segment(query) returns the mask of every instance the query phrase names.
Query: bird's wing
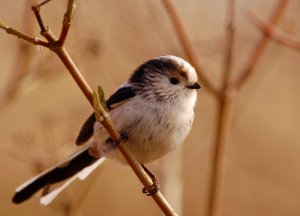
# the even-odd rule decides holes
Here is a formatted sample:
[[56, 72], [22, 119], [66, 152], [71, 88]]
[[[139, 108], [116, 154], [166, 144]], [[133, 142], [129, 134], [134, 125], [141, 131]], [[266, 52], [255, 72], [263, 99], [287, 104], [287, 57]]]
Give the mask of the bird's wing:
[[81, 129], [78, 136], [76, 140], [76, 145], [81, 145], [87, 141], [93, 134], [93, 128], [95, 121], [96, 123], [96, 118], [94, 113], [92, 113], [88, 119], [85, 122], [81, 128]]
[[127, 84], [123, 85], [118, 89], [117, 90], [114, 94], [112, 94], [106, 102], [106, 105], [109, 110], [111, 110], [119, 106], [125, 102], [129, 99], [135, 96], [136, 95], [136, 91], [134, 88]]
[[[127, 83], [118, 88], [117, 91], [113, 94], [112, 94], [106, 102], [106, 105], [109, 110], [111, 110], [119, 106], [127, 101], [136, 95], [136, 92], [134, 88]], [[94, 124], [96, 120], [94, 113], [85, 121], [85, 122], [82, 127], [78, 136], [76, 140], [76, 145], [81, 145], [87, 141], [93, 134], [93, 130]]]

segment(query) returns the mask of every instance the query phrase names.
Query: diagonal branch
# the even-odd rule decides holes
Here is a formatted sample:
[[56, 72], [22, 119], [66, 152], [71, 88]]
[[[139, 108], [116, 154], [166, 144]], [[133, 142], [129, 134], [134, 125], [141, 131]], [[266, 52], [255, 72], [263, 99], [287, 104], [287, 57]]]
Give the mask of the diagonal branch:
[[41, 32], [46, 32], [47, 28], [40, 14], [40, 10], [41, 6], [50, 1], [46, 1], [48, 2], [39, 3], [41, 4], [36, 4], [32, 5], [32, 9], [36, 17], [38, 23], [41, 30]]
[[64, 47], [60, 47], [53, 50], [58, 56], [68, 70], [71, 75], [85, 96], [88, 100], [91, 105], [93, 104], [92, 94], [92, 90], [91, 88], [81, 74], [79, 70], [76, 66], [72, 59]]
[[0, 20], [0, 28], [7, 32], [7, 33], [15, 36], [21, 39], [31, 43], [35, 45], [41, 45], [39, 46], [49, 47], [49, 46], [48, 42], [42, 40], [37, 37], [34, 38], [30, 36], [15, 29], [8, 26], [2, 22]]
[[33, 11], [39, 25], [40, 29], [41, 29], [40, 34], [46, 38], [50, 44], [52, 44], [53, 45], [48, 48], [52, 49], [53, 46], [57, 40], [55, 36], [53, 34], [50, 29], [50, 27], [45, 25], [41, 15], [40, 13], [41, 7], [42, 6], [49, 2], [51, 0], [47, 0], [39, 4], [35, 4], [31, 6], [32, 10]]
[[275, 29], [272, 31], [269, 29], [267, 24], [265, 23], [253, 13], [249, 13], [248, 15], [249, 17], [256, 27], [257, 27], [265, 34], [276, 42], [280, 43], [281, 44], [297, 50], [300, 50], [300, 40], [298, 40], [290, 36], [289, 36], [281, 30], [279, 29]]
[[[41, 33], [48, 41], [47, 46], [51, 51], [55, 52], [66, 67], [92, 106], [93, 104], [93, 99], [92, 95], [93, 93], [91, 89], [72, 60], [65, 48], [62, 45], [65, 40], [71, 24], [71, 19], [74, 8], [74, 0], [69, 0], [68, 3], [67, 12], [65, 13], [64, 20], [66, 19], [66, 26], [62, 28], [62, 32], [60, 38], [62, 41], [56, 39], [49, 27], [45, 25], [41, 15], [40, 14], [40, 10], [41, 6], [45, 4], [51, 0], [46, 0], [41, 3], [33, 5], [32, 9], [35, 15], [41, 29]], [[120, 134], [116, 129], [109, 115], [102, 106], [100, 103], [96, 111], [100, 113], [103, 119], [101, 122], [115, 142], [120, 143], [119, 148], [121, 152], [139, 179], [143, 184], [146, 188], [150, 188], [153, 184], [152, 180], [142, 167], [132, 155], [130, 151], [120, 141]], [[159, 190], [156, 194], [151, 195], [154, 200], [164, 213], [171, 216], [176, 215], [176, 214], [170, 205], [160, 192]], [[13, 35], [17, 36], [21, 35], [20, 39], [21, 38], [31, 43], [36, 44], [35, 39], [33, 42], [30, 38], [22, 36], [25, 34], [18, 32], [13, 34]], [[8, 28], [2, 24], [1, 27], [5, 30]]]
[[[139, 163], [133, 156], [129, 150], [120, 142], [121, 138], [119, 133], [115, 128], [108, 114], [105, 110], [101, 104], [99, 100], [99, 95], [97, 95], [94, 91], [93, 93], [93, 105], [96, 115], [97, 121], [104, 125], [114, 141], [115, 142], [119, 144], [118, 146], [120, 151], [126, 159], [128, 163], [131, 167], [139, 179], [143, 184], [146, 187], [151, 187], [153, 183], [149, 176], [142, 167]], [[161, 193], [159, 190], [158, 192], [152, 195], [151, 195], [156, 203], [158, 204], [161, 209], [165, 214], [169, 216], [173, 216], [177, 215], [170, 205]]]
[[188, 58], [191, 63], [195, 68], [200, 79], [207, 90], [215, 95], [219, 95], [219, 91], [217, 87], [213, 85], [206, 71], [200, 62], [199, 57], [198, 57], [195, 49], [191, 41], [177, 12], [172, 2], [172, 0], [162, 0], [165, 9], [169, 16], [177, 34], [177, 36]]
[[[265, 33], [257, 43], [246, 65], [241, 71], [237, 77], [232, 81], [228, 87], [231, 90], [236, 90], [240, 88], [250, 76], [253, 73], [254, 69], [258, 62], [261, 58], [268, 44], [270, 38], [269, 38]], [[274, 9], [272, 15], [269, 20], [267, 27], [268, 31], [272, 33], [283, 15], [286, 9], [289, 2], [289, 0], [278, 0], [277, 4]]]

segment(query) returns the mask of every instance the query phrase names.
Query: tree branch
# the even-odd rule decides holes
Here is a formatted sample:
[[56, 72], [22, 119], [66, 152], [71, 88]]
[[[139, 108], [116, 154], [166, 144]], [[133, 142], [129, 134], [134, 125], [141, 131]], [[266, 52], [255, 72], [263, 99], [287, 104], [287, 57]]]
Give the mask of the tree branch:
[[[233, 82], [230, 82], [230, 73], [232, 69], [233, 54], [234, 34], [233, 21], [234, 23], [234, 10], [235, 4], [234, 0], [229, 0], [228, 7], [229, 22], [227, 32], [227, 46], [225, 56], [224, 72], [222, 82], [221, 93], [218, 98], [218, 108], [216, 128], [216, 140], [213, 151], [210, 192], [209, 196], [208, 211], [208, 215], [213, 216], [219, 215], [220, 205], [220, 197], [222, 194], [222, 187], [224, 172], [224, 168], [226, 163], [225, 156], [226, 145], [229, 139], [232, 110], [232, 104], [235, 94], [253, 73], [254, 68], [264, 52], [267, 46], [269, 37], [267, 35], [263, 35], [256, 45], [254, 50], [245, 67]], [[268, 27], [269, 32], [273, 32], [276, 25], [279, 21], [284, 12], [289, 0], [279, 0], [274, 10], [269, 22]]]
[[[51, 0], [47, 0], [41, 3], [33, 5], [32, 9], [35, 15], [41, 29], [41, 34], [48, 40], [47, 47], [58, 55], [58, 56], [64, 64], [90, 103], [93, 104], [92, 90], [84, 79], [80, 72], [63, 46], [65, 40], [71, 24], [71, 19], [74, 8], [74, 0], [69, 0], [68, 3], [67, 12], [65, 13], [62, 30], [60, 37], [61, 38], [57, 40], [55, 36], [51, 32], [49, 27], [45, 25], [41, 15], [40, 14], [40, 10], [41, 6], [49, 2]], [[115, 142], [120, 143], [119, 149], [139, 179], [143, 184], [147, 188], [151, 187], [153, 183], [151, 179], [142, 167], [136, 160], [125, 146], [120, 141], [120, 134], [116, 129], [109, 115], [101, 105], [100, 103], [95, 111], [100, 113], [103, 119], [101, 122]], [[171, 216], [176, 215], [175, 211], [174, 211], [170, 205], [160, 192], [159, 190], [155, 195], [151, 195], [154, 200], [164, 213]], [[31, 40], [31, 38], [25, 37], [23, 33], [17, 31], [17, 33], [14, 31], [13, 35], [17, 36], [33, 44], [37, 44], [35, 40]], [[2, 24], [0, 27], [7, 31], [8, 28]]]
[[223, 181], [224, 167], [225, 162], [224, 160], [225, 154], [225, 150], [227, 146], [230, 133], [231, 118], [230, 116], [232, 113], [232, 102], [233, 96], [227, 89], [230, 79], [230, 75], [232, 71], [233, 59], [233, 54], [235, 38], [235, 31], [234, 27], [235, 19], [235, 0], [228, 0], [227, 12], [228, 14], [228, 22], [226, 32], [226, 42], [225, 57], [223, 69], [223, 73], [221, 90], [221, 94], [218, 95], [217, 100], [217, 106], [218, 106], [216, 122], [216, 136], [212, 152], [212, 167], [210, 173], [210, 183], [208, 201], [207, 212], [209, 216], [214, 216], [218, 215], [220, 207], [220, 197], [222, 193], [222, 189], [221, 184]]
[[177, 36], [190, 62], [195, 68], [198, 75], [202, 83], [208, 91], [214, 94], [214, 95], [218, 95], [219, 91], [217, 87], [215, 87], [209, 78], [207, 73], [200, 62], [199, 58], [193, 45], [180, 18], [172, 2], [172, 0], [162, 0], [162, 2], [167, 13], [170, 18], [171, 21], [177, 34]]
[[232, 73], [233, 57], [234, 44], [235, 36], [235, 29], [234, 25], [235, 19], [235, 0], [229, 0], [228, 7], [228, 18], [226, 42], [225, 43], [226, 45], [225, 54], [224, 69], [222, 81], [222, 86], [221, 88], [223, 92], [226, 91], [228, 83], [229, 83], [230, 77], [231, 71]]
[[81, 74], [79, 70], [76, 66], [72, 59], [64, 47], [58, 47], [54, 50], [53, 50], [58, 56], [68, 70], [71, 75], [85, 96], [88, 100], [91, 105], [93, 104], [92, 94], [92, 90], [86, 81]]
[[39, 4], [35, 4], [31, 7], [34, 14], [36, 18], [39, 25], [41, 32], [40, 30], [41, 35], [45, 37], [48, 41], [51, 46], [48, 47], [51, 49], [53, 49], [53, 47], [57, 47], [56, 41], [57, 41], [56, 37], [53, 34], [50, 29], [50, 27], [45, 25], [41, 15], [40, 12], [41, 6], [42, 6], [49, 2], [51, 0], [47, 0]]
[[68, 0], [67, 10], [64, 16], [62, 27], [61, 33], [59, 39], [60, 45], [63, 45], [65, 41], [70, 28], [71, 24], [72, 17], [75, 6], [74, 4], [74, 0], [70, 0], [69, 2]]
[[[269, 41], [269, 38], [265, 33], [257, 43], [246, 65], [241, 71], [237, 77], [232, 81], [228, 87], [231, 90], [236, 90], [240, 88], [250, 76], [253, 72], [255, 67], [265, 51]], [[289, 0], [278, 0], [278, 1], [274, 9], [273, 8], [273, 13], [269, 20], [267, 27], [269, 32], [272, 33], [274, 30], [276, 25], [277, 25], [285, 11], [289, 2]]]
[[48, 42], [42, 40], [37, 37], [34, 38], [30, 36], [15, 29], [8, 26], [1, 21], [0, 22], [0, 28], [4, 30], [9, 34], [13, 35], [21, 39], [31, 43], [35, 45], [41, 45], [39, 46], [49, 47], [49, 46]]
[[265, 23], [253, 13], [249, 12], [248, 15], [250, 19], [254, 24], [257, 28], [258, 28], [266, 35], [271, 38], [276, 42], [280, 43], [281, 44], [297, 50], [300, 50], [300, 41], [296, 39], [289, 36], [281, 30], [279, 29], [274, 28], [273, 32], [272, 30], [271, 32], [266, 23]]

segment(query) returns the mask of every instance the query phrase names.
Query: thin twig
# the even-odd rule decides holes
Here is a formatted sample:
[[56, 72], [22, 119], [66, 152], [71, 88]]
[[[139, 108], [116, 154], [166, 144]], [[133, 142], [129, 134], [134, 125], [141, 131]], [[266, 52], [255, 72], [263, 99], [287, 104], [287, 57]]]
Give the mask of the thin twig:
[[228, 17], [226, 45], [225, 53], [224, 68], [222, 80], [221, 93], [217, 98], [217, 102], [218, 109], [216, 121], [216, 139], [213, 147], [212, 154], [212, 167], [210, 173], [210, 182], [208, 202], [207, 214], [210, 216], [214, 216], [218, 215], [220, 204], [220, 196], [222, 192], [221, 184], [223, 181], [224, 163], [225, 151], [227, 144], [230, 132], [230, 126], [231, 120], [230, 115], [232, 112], [232, 102], [233, 96], [227, 91], [227, 87], [230, 80], [230, 76], [232, 71], [233, 60], [233, 56], [235, 33], [234, 25], [235, 19], [235, 0], [228, 0]]
[[[246, 65], [241, 71], [239, 74], [228, 87], [232, 90], [236, 90], [240, 88], [250, 76], [253, 72], [255, 67], [265, 51], [269, 41], [269, 38], [265, 33], [258, 42], [255, 47]], [[270, 18], [267, 26], [268, 32], [272, 33], [285, 11], [289, 2], [289, 0], [279, 0], [274, 9], [273, 12], [272, 16]]]
[[[41, 34], [48, 40], [49, 44], [49, 49], [56, 53], [68, 70], [84, 94], [90, 103], [93, 104], [92, 90], [82, 76], [80, 72], [72, 60], [64, 47], [59, 42], [50, 30], [50, 28], [44, 24], [44, 22], [40, 14], [40, 10], [41, 4], [35, 4], [31, 7], [34, 13], [41, 29]], [[135, 159], [132, 155], [121, 142], [119, 148], [121, 152], [137, 176], [146, 188], [152, 187], [152, 181], [151, 179], [139, 163]], [[113, 140], [117, 142], [120, 142], [120, 135], [116, 129], [109, 115], [101, 105], [97, 108], [101, 115], [103, 119], [101, 122], [108, 132]], [[170, 205], [159, 191], [155, 194], [152, 197], [164, 213], [172, 216], [176, 214]], [[74, 10], [73, 6], [67, 8], [67, 10]], [[69, 0], [67, 5], [70, 5], [70, 2], [73, 2], [73, 0]], [[43, 5], [50, 1], [46, 0], [42, 4]], [[73, 14], [67, 11], [66, 14]], [[29, 39], [25, 41], [31, 42]], [[13, 35], [18, 36], [18, 33]], [[68, 31], [66, 29], [66, 34]]]
[[72, 59], [68, 53], [65, 48], [61, 47], [54, 51], [58, 56], [68, 70], [71, 75], [77, 84], [78, 86], [84, 94], [86, 98], [87, 98], [91, 105], [93, 104], [92, 95], [92, 90], [81, 74], [79, 70], [76, 66]]
[[65, 41], [71, 25], [71, 22], [74, 9], [74, 0], [70, 0], [69, 2], [68, 0], [67, 10], [64, 16], [62, 27], [61, 33], [59, 38], [59, 42], [61, 46], [63, 45]]
[[230, 79], [230, 75], [232, 71], [233, 60], [233, 56], [235, 35], [235, 29], [234, 25], [235, 19], [235, 0], [229, 0], [228, 7], [228, 17], [227, 34], [227, 38], [225, 43], [226, 45], [225, 54], [224, 67], [224, 71], [222, 81], [222, 86], [221, 88], [223, 92], [227, 90], [226, 89]]
[[36, 4], [32, 5], [32, 9], [35, 15], [38, 22], [39, 26], [41, 30], [41, 32], [46, 32], [47, 30], [47, 28], [43, 21], [43, 20], [40, 14], [40, 10], [41, 6], [47, 3], [48, 1], [46, 2], [41, 3], [43, 4]]
[[31, 7], [37, 20], [41, 30], [40, 33], [40, 34], [46, 38], [51, 45], [49, 48], [52, 49], [57, 47], [57, 42], [56, 44], [57, 39], [56, 38], [53, 34], [50, 29], [50, 27], [45, 25], [41, 15], [40, 13], [41, 7], [42, 6], [50, 1], [46, 0], [40, 4], [35, 4]]
[[[234, 10], [235, 4], [234, 0], [230, 0], [228, 9], [229, 19], [227, 42], [227, 51], [225, 57], [226, 58], [224, 68], [224, 72], [222, 86], [222, 93], [218, 99], [217, 127], [216, 132], [216, 140], [213, 152], [212, 165], [210, 194], [209, 195], [208, 215], [213, 216], [219, 215], [220, 205], [220, 197], [222, 194], [222, 187], [225, 163], [225, 152], [230, 132], [230, 126], [232, 110], [232, 101], [236, 92], [246, 81], [252, 74], [254, 68], [264, 52], [268, 42], [268, 38], [265, 34], [257, 44], [244, 70], [239, 75], [233, 83], [230, 83], [230, 73], [232, 65], [232, 60], [234, 37], [234, 30], [232, 26], [234, 19]], [[272, 32], [278, 22], [283, 14], [289, 0], [279, 0], [274, 10], [267, 29]]]
[[52, 0], [44, 0], [43, 2], [39, 3], [39, 6], [42, 6], [46, 4]]
[[198, 57], [195, 49], [191, 41], [177, 12], [171, 0], [162, 0], [165, 9], [169, 16], [177, 34], [177, 36], [188, 58], [188, 59], [195, 68], [200, 79], [202, 83], [208, 91], [214, 94], [214, 95], [218, 95], [219, 91], [217, 87], [215, 87], [209, 78], [209, 77], [206, 71], [200, 62], [199, 57]]
[[281, 30], [277, 28], [274, 28], [273, 31], [270, 31], [267, 24], [265, 23], [259, 18], [254, 14], [250, 12], [248, 15], [252, 22], [265, 34], [269, 37], [273, 39], [274, 41], [291, 48], [298, 50], [300, 50], [300, 40], [298, 40], [290, 36], [289, 36]]
[[21, 39], [31, 43], [35, 45], [41, 45], [39, 46], [49, 47], [49, 46], [48, 42], [42, 40], [37, 37], [34, 38], [30, 36], [15, 29], [8, 26], [1, 21], [0, 22], [0, 28], [4, 30], [9, 34], [13, 35]]
[[[94, 116], [101, 116], [102, 118], [98, 117], [97, 121], [104, 125], [114, 141], [115, 142], [119, 144], [119, 149], [133, 170], [139, 179], [143, 184], [147, 188], [152, 186], [153, 182], [149, 176], [142, 167], [139, 162], [135, 159], [131, 153], [121, 141], [120, 143], [120, 135], [113, 125], [108, 115], [98, 100], [99, 99], [98, 95], [94, 92], [93, 93], [93, 101], [94, 105], [93, 105], [96, 115]], [[152, 197], [159, 206], [164, 213], [171, 216], [173, 215], [177, 215], [173, 209], [167, 201], [163, 196], [159, 190], [158, 192], [150, 196], [152, 196]]]

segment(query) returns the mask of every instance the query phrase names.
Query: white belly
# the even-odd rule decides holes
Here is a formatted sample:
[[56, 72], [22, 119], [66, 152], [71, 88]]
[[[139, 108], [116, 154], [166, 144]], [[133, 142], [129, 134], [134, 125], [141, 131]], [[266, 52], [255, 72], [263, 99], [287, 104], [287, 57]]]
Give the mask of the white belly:
[[[164, 155], [173, 149], [177, 145], [183, 142], [190, 130], [194, 115], [193, 107], [171, 107], [170, 105], [162, 106], [153, 106], [153, 103], [145, 103], [145, 101], [139, 100], [132, 100], [112, 110], [110, 114], [119, 132], [128, 135], [128, 139], [126, 145], [140, 163], [148, 163]], [[99, 146], [103, 146], [103, 137], [104, 129], [96, 126], [94, 136]], [[123, 156], [120, 155], [120, 152], [115, 150], [108, 152], [106, 147], [106, 156], [114, 158], [118, 160], [124, 161]]]

